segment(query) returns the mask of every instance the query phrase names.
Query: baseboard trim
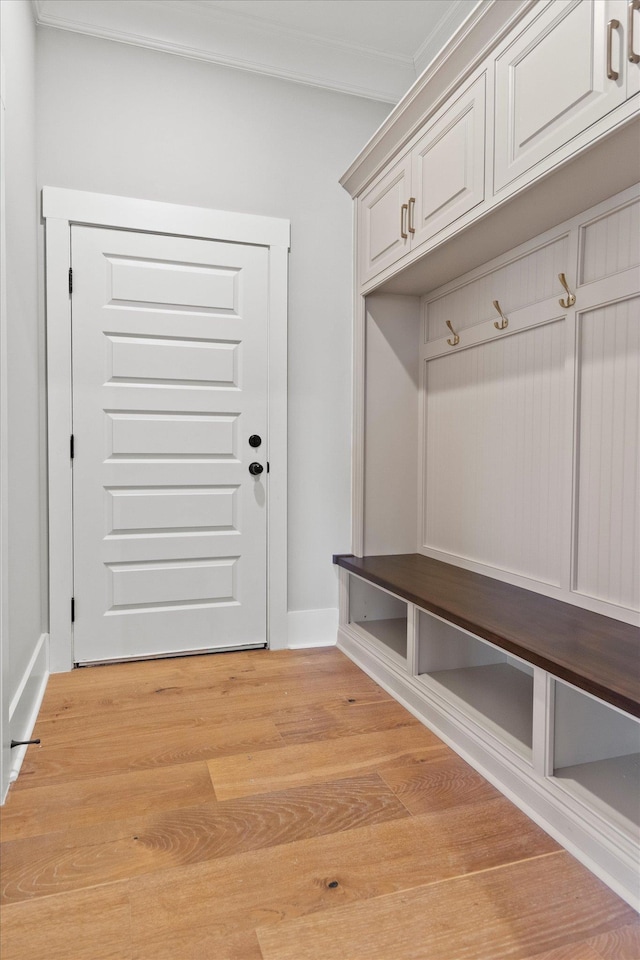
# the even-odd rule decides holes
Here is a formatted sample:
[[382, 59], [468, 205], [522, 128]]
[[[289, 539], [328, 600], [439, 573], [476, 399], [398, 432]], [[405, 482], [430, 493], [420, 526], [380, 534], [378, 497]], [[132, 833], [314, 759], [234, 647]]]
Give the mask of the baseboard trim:
[[337, 643], [338, 620], [338, 608], [324, 608], [319, 609], [291, 611], [287, 613], [288, 636], [288, 649], [300, 649], [329, 646], [333, 646]]
[[[31, 737], [40, 709], [49, 677], [49, 633], [42, 633], [38, 641], [31, 658], [9, 707], [9, 726], [12, 740], [27, 740]], [[27, 750], [26, 746], [12, 748], [8, 782], [13, 783], [17, 778]]]

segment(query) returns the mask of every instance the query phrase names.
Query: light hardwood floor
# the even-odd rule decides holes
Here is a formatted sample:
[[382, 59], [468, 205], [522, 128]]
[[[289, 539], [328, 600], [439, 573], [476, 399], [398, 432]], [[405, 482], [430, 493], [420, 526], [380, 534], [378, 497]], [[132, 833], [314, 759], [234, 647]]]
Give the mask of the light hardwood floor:
[[1, 815], [2, 960], [502, 960], [640, 960], [640, 921], [635, 913], [335, 649], [274, 653], [258, 651], [91, 668], [51, 677], [36, 733], [42, 745], [31, 748]]

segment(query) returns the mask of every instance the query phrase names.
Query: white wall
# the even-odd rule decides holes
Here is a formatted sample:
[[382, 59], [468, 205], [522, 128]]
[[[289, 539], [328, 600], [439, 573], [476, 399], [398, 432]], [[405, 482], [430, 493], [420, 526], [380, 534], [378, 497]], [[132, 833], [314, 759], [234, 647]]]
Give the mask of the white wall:
[[338, 184], [338, 178], [389, 111], [388, 105], [127, 45], [43, 27], [38, 29], [38, 179], [41, 184], [288, 218], [292, 224], [289, 325], [289, 610], [325, 610], [337, 607], [337, 579], [330, 555], [350, 549], [350, 462], [352, 218], [351, 200]]
[[[7, 525], [2, 531], [8, 556], [6, 611], [2, 679], [3, 747], [2, 796], [8, 780], [7, 741], [28, 737], [42, 688], [46, 665], [46, 646], [42, 634], [46, 616], [46, 581], [42, 574], [42, 562], [45, 555], [44, 520], [41, 510], [44, 470], [42, 401], [44, 377], [42, 328], [38, 313], [37, 209], [35, 124], [35, 28], [31, 4], [16, 0], [2, 0], [0, 7], [1, 50], [4, 75], [3, 101], [5, 108], [4, 150], [6, 257], [6, 355], [3, 368], [6, 372], [6, 458]], [[15, 763], [20, 754], [14, 750], [10, 760]]]

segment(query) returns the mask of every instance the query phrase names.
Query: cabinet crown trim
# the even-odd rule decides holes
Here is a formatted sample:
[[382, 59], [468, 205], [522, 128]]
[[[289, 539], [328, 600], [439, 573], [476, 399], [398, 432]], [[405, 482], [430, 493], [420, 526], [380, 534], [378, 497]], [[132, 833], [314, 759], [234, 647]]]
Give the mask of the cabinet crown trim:
[[513, 28], [536, 4], [539, 0], [490, 0], [484, 3], [479, 3], [449, 41], [394, 108], [338, 182], [355, 198], [394, 156], [399, 154], [432, 114], [436, 112]]

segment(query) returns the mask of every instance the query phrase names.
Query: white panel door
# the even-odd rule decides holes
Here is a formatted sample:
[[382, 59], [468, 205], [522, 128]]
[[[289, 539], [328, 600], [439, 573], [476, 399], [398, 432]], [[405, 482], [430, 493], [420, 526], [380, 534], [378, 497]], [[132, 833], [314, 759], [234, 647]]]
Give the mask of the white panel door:
[[[107, 229], [72, 227], [73, 292], [72, 297], [73, 399], [74, 592], [75, 596], [74, 660], [81, 663], [258, 645], [266, 643], [267, 289], [268, 250], [262, 247]], [[248, 471], [252, 461], [264, 468], [257, 476]], [[263, 440], [257, 448], [248, 443], [253, 434]]]

